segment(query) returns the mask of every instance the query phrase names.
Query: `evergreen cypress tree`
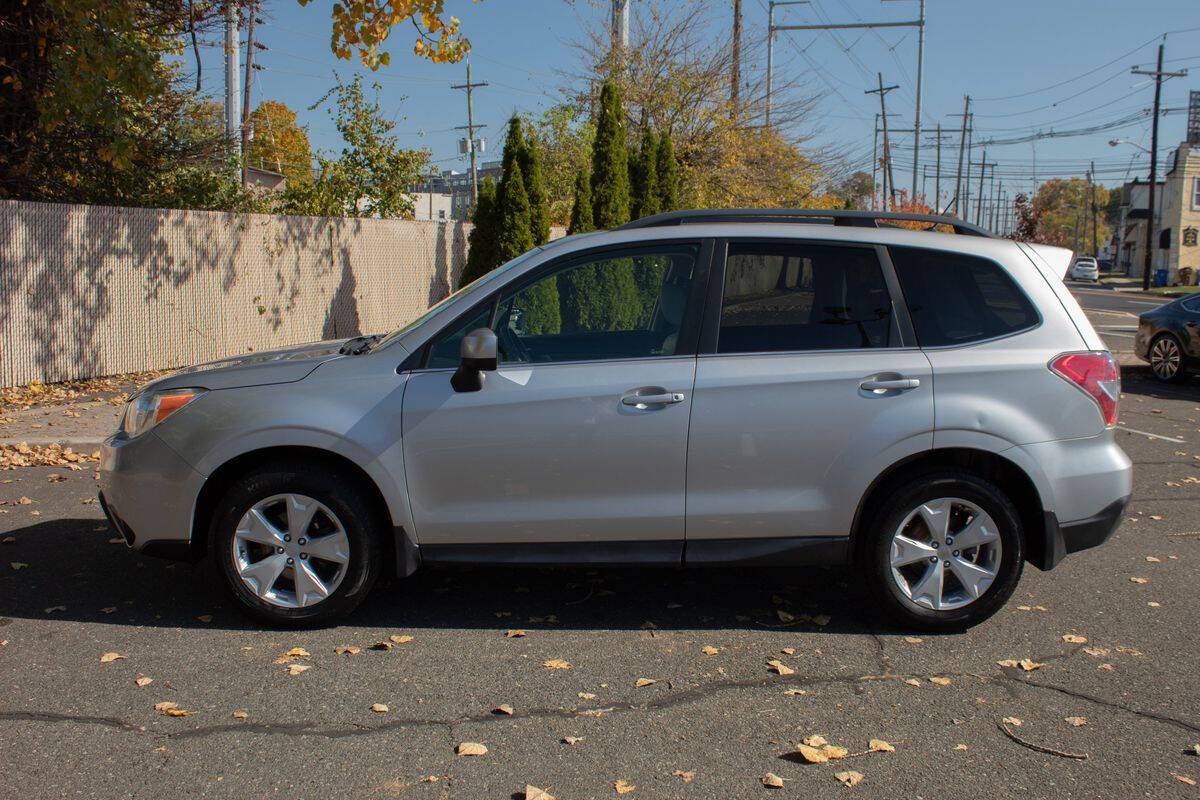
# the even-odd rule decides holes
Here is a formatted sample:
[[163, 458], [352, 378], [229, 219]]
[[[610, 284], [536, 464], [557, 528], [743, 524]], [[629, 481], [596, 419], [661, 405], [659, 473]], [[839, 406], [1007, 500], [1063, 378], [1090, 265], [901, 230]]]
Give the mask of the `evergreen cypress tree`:
[[593, 210], [593, 224], [598, 229], [615, 228], [629, 221], [629, 165], [625, 137], [624, 115], [619, 90], [614, 82], [606, 81], [602, 86], [593, 152], [591, 187]]
[[658, 140], [651, 128], [647, 125], [643, 131], [640, 148], [634, 160], [631, 207], [631, 217], [635, 219], [653, 215], [659, 212], [660, 201], [657, 184], [657, 170]]
[[487, 178], [480, 184], [477, 202], [471, 218], [473, 227], [468, 238], [468, 250], [466, 263], [459, 283], [460, 287], [470, 283], [498, 266], [496, 247], [497, 218], [496, 185], [492, 179]]
[[530, 207], [520, 166], [514, 157], [511, 166], [506, 168], [499, 193], [496, 238], [496, 258], [500, 265], [533, 248], [530, 217]]
[[657, 188], [659, 199], [659, 212], [665, 212], [679, 209], [679, 186], [677, 166], [673, 152], [671, 138], [668, 132], [664, 132], [659, 139], [656, 162], [657, 182]]
[[531, 233], [535, 247], [549, 241], [550, 227], [549, 201], [541, 169], [535, 134], [531, 130], [523, 143], [520, 160], [522, 173], [530, 206], [531, 222]]
[[577, 173], [574, 185], [574, 197], [570, 220], [567, 231], [568, 235], [587, 232], [594, 230], [592, 214], [592, 203], [590, 189], [590, 179], [586, 169], [582, 168]]

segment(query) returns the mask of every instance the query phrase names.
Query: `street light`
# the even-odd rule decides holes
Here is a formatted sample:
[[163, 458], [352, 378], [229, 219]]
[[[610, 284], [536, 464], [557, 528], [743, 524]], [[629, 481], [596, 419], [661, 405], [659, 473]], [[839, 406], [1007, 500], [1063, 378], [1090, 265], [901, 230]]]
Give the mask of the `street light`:
[[1136, 148], [1147, 154], [1151, 152], [1149, 149], [1135, 142], [1125, 139], [1113, 139], [1108, 142], [1109, 146], [1115, 147], [1121, 144], [1127, 144]]

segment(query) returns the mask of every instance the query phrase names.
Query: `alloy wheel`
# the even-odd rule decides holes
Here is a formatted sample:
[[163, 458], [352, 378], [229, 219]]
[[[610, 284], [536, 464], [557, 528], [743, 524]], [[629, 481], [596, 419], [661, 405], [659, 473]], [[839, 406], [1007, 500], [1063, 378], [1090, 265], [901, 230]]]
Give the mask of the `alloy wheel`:
[[975, 503], [959, 498], [938, 498], [920, 504], [905, 516], [893, 534], [890, 551], [891, 575], [902, 596], [913, 605], [936, 611], [954, 610], [968, 605], [983, 595], [996, 579], [1002, 558], [1002, 546], [999, 530], [990, 516]]
[[346, 574], [350, 556], [349, 539], [341, 522], [327, 506], [306, 495], [289, 493], [270, 496], [257, 502], [242, 516], [235, 531], [232, 556], [235, 570], [247, 588], [262, 600], [275, 606], [293, 609], [314, 605], [329, 597], [339, 586]]
[[1168, 380], [1173, 379], [1178, 373], [1181, 365], [1182, 355], [1179, 347], [1175, 340], [1168, 336], [1162, 336], [1152, 344], [1150, 355], [1150, 365], [1155, 375], [1161, 379]]

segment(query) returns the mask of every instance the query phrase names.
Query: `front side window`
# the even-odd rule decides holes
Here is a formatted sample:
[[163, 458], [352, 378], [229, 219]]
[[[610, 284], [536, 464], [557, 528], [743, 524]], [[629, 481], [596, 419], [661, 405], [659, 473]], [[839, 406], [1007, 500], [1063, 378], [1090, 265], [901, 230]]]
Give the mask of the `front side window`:
[[[698, 261], [699, 245], [692, 242], [623, 250], [572, 260], [559, 268], [500, 297], [493, 326], [498, 338], [501, 363], [539, 363], [638, 358], [675, 355], [680, 346], [679, 336]], [[459, 363], [458, 346], [466, 332], [489, 324], [491, 306], [433, 342], [428, 367], [452, 367]]]
[[890, 296], [874, 249], [784, 242], [745, 243], [733, 242], [728, 247], [717, 353], [736, 353], [871, 348], [898, 345]]
[[987, 259], [953, 252], [906, 248], [891, 248], [890, 252], [920, 345], [924, 347], [955, 345], [1011, 334], [1036, 326], [1040, 320], [1032, 304], [1002, 267]]

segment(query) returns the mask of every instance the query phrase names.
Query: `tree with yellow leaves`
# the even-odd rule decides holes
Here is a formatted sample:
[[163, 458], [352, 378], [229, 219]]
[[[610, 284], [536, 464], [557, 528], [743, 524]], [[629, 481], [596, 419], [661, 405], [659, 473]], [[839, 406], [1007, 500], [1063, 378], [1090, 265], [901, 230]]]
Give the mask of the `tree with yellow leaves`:
[[[390, 63], [390, 54], [380, 48], [395, 28], [406, 21], [410, 21], [415, 31], [413, 54], [436, 63], [458, 63], [470, 52], [470, 42], [460, 32], [460, 20], [444, 14], [444, 0], [342, 0], [333, 5], [331, 46], [334, 54], [348, 60], [355, 51], [362, 63], [373, 70]], [[298, 0], [301, 6], [308, 5], [311, 0]]]

